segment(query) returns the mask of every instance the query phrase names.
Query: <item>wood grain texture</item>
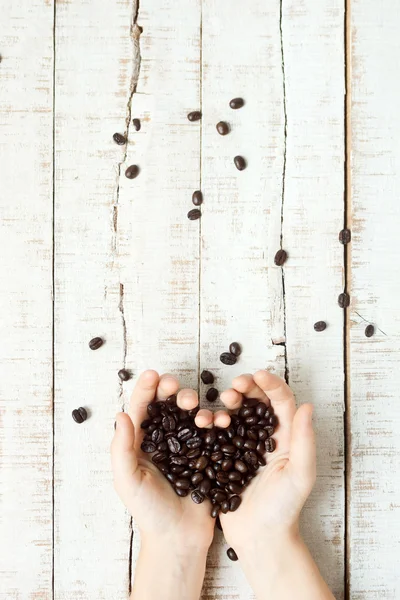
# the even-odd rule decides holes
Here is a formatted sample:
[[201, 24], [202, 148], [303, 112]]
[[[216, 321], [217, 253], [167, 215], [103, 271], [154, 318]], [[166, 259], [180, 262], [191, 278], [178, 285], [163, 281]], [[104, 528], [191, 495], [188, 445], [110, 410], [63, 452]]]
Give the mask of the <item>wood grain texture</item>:
[[44, 3], [34, 0], [28, 6], [6, 0], [2, 3], [0, 25], [0, 161], [1, 168], [0, 235], [2, 249], [0, 259], [0, 415], [1, 501], [0, 537], [1, 543], [0, 598], [7, 600], [50, 600], [52, 595], [52, 248], [52, 166], [53, 144], [52, 140], [53, 72], [53, 2]]
[[[129, 584], [130, 520], [113, 490], [109, 453], [115, 414], [122, 406], [121, 389], [117, 373], [124, 363], [125, 335], [121, 307], [121, 281], [117, 237], [118, 222], [117, 217], [120, 163], [124, 160], [125, 147], [116, 145], [112, 137], [115, 132], [126, 132], [127, 105], [131, 95], [132, 74], [136, 66], [136, 50], [131, 28], [136, 9], [135, 3], [98, 0], [90, 3], [57, 3], [56, 36], [56, 208], [55, 212], [56, 250], [55, 347], [56, 351], [55, 462], [55, 598], [59, 600], [88, 599], [118, 600], [127, 597]], [[71, 410], [79, 406], [87, 407], [89, 419], [79, 426], [71, 419]], [[97, 351], [89, 350], [88, 343], [93, 336], [102, 336], [106, 343]]]
[[[351, 467], [349, 517], [350, 597], [355, 600], [392, 599], [400, 597], [400, 582], [398, 571], [400, 506], [399, 469], [400, 448], [399, 433], [400, 429], [399, 386], [400, 332], [398, 257], [398, 240], [400, 173], [400, 120], [398, 112], [399, 94], [396, 84], [398, 68], [400, 14], [398, 4], [388, 0], [379, 4], [353, 0], [351, 14], [351, 50], [352, 68], [351, 91], [351, 187], [353, 208], [351, 253], [352, 257], [351, 289], [352, 293], [350, 341], [351, 419], [350, 462]], [[374, 337], [367, 339], [364, 334], [367, 323], [374, 323], [376, 330]]]
[[[344, 165], [344, 15], [342, 1], [325, 0], [317, 3], [307, 0], [301, 3], [287, 0], [283, 2], [282, 23], [282, 53], [284, 65], [287, 121], [285, 181], [282, 218], [283, 246], [290, 256], [284, 267], [286, 306], [286, 338], [289, 380], [299, 403], [312, 402], [315, 407], [314, 419], [318, 446], [318, 480], [304, 511], [302, 528], [305, 539], [336, 599], [344, 598], [344, 450], [343, 417], [344, 408], [343, 313], [336, 300], [343, 289], [343, 247], [337, 239], [343, 223]], [[328, 327], [322, 332], [314, 331], [313, 324], [321, 320], [326, 321]], [[279, 246], [279, 238], [271, 238], [270, 245]]]

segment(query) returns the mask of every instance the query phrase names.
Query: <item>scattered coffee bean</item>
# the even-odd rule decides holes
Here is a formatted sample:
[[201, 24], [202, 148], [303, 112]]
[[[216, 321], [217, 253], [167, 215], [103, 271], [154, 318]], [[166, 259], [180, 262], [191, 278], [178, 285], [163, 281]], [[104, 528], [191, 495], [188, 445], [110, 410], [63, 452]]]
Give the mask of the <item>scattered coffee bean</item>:
[[219, 134], [223, 136], [228, 134], [230, 130], [228, 123], [227, 123], [223, 121], [219, 121], [221, 122], [217, 123], [216, 128]]
[[139, 131], [141, 128], [141, 123], [140, 119], [136, 118], [135, 117], [132, 121], [132, 123], [136, 131]]
[[233, 109], [238, 109], [244, 106], [244, 100], [241, 98], [234, 98], [229, 102], [229, 106]]
[[94, 337], [96, 338], [91, 339], [89, 343], [89, 346], [91, 350], [96, 350], [100, 348], [103, 345], [104, 341], [103, 339], [99, 337]]
[[338, 303], [341, 308], [347, 308], [350, 304], [350, 296], [346, 293], [341, 293], [338, 297]]
[[368, 338], [373, 336], [375, 332], [375, 330], [374, 325], [370, 324], [365, 328], [365, 336], [368, 337]]
[[339, 240], [342, 244], [346, 244], [350, 243], [351, 239], [351, 231], [348, 229], [344, 229], [340, 231], [339, 236]]
[[327, 325], [326, 322], [322, 321], [319, 321], [314, 324], [314, 330], [318, 332], [321, 332], [325, 330]]
[[213, 374], [209, 371], [207, 370], [203, 370], [201, 374], [201, 379], [203, 383], [207, 385], [210, 384], [214, 383], [214, 378]]
[[218, 397], [219, 393], [217, 389], [213, 387], [209, 389], [206, 394], [206, 399], [210, 402], [215, 402], [215, 401]]
[[198, 209], [193, 209], [188, 212], [187, 216], [189, 220], [198, 220], [201, 216], [201, 211]]
[[199, 206], [202, 204], [203, 200], [203, 196], [201, 191], [199, 190], [197, 190], [193, 192], [192, 197], [192, 202], [195, 206]]
[[242, 156], [238, 155], [234, 157], [234, 163], [236, 167], [239, 171], [241, 171], [245, 169], [247, 165], [245, 160]]
[[82, 407], [77, 408], [79, 409], [74, 409], [72, 412], [72, 416], [75, 422], [79, 424], [83, 423], [87, 418], [87, 411]]
[[280, 266], [281, 266], [286, 262], [287, 258], [287, 253], [285, 250], [281, 249], [276, 252], [276, 254], [274, 260], [275, 265]]
[[191, 111], [187, 116], [187, 117], [189, 121], [194, 122], [200, 120], [202, 115], [200, 111]]
[[237, 359], [235, 355], [230, 352], [225, 352], [220, 355], [220, 360], [223, 364], [228, 365], [234, 365], [237, 361]]
[[132, 165], [128, 167], [125, 172], [125, 176], [129, 179], [133, 179], [137, 177], [139, 173], [139, 167], [136, 165]]
[[241, 354], [242, 350], [240, 344], [236, 342], [232, 342], [229, 347], [229, 352], [232, 354], [237, 357]]
[[233, 548], [229, 548], [227, 551], [227, 555], [230, 560], [236, 562], [234, 561], [238, 561], [238, 557], [236, 553]]
[[118, 371], [118, 375], [122, 382], [123, 381], [128, 381], [130, 378], [131, 380], [131, 374], [128, 370], [124, 369], [122, 369]]
[[126, 143], [126, 139], [125, 136], [119, 133], [114, 133], [113, 136], [113, 140], [119, 145], [123, 145]]

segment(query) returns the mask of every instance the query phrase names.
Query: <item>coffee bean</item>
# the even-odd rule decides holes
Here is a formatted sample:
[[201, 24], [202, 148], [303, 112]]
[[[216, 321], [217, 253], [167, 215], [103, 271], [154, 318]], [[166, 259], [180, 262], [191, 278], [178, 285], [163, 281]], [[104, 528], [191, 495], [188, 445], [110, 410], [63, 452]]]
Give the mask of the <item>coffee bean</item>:
[[219, 483], [226, 484], [229, 482], [229, 477], [227, 473], [223, 471], [218, 471], [216, 475], [216, 479]]
[[258, 440], [258, 430], [253, 429], [249, 429], [246, 434], [248, 438], [248, 439], [256, 441]]
[[237, 481], [235, 482], [241, 481], [241, 475], [239, 472], [235, 471], [232, 471], [228, 474], [230, 482], [231, 481]]
[[234, 163], [236, 167], [239, 171], [241, 171], [245, 169], [247, 165], [245, 160], [242, 156], [238, 155], [234, 157]]
[[257, 424], [258, 420], [258, 417], [254, 415], [245, 418], [245, 422], [248, 426], [252, 426]]
[[136, 118], [135, 117], [132, 121], [132, 123], [136, 131], [139, 131], [141, 128], [141, 123], [140, 119]]
[[188, 494], [188, 490], [186, 489], [179, 488], [175, 487], [174, 489], [178, 496], [182, 497], [186, 497]]
[[238, 561], [238, 557], [236, 553], [233, 548], [229, 548], [227, 551], [227, 555], [230, 560], [236, 562], [234, 561]]
[[152, 441], [156, 444], [160, 444], [163, 440], [164, 438], [164, 434], [162, 430], [157, 428], [152, 433], [151, 437]]
[[266, 444], [266, 448], [268, 453], [270, 453], [274, 451], [276, 447], [276, 443], [274, 439], [275, 438], [269, 438]]
[[276, 427], [278, 423], [278, 420], [275, 414], [273, 414], [269, 417], [268, 422], [269, 426]]
[[228, 123], [224, 122], [225, 121], [221, 121], [217, 123], [216, 128], [219, 134], [223, 136], [228, 134], [230, 130]]
[[314, 330], [318, 332], [321, 332], [325, 330], [327, 325], [326, 322], [322, 321], [319, 321], [314, 324]]
[[79, 424], [83, 423], [87, 418], [87, 412], [84, 407], [79, 407], [78, 409], [74, 409], [72, 412], [72, 416], [75, 422]]
[[262, 402], [259, 402], [255, 409], [255, 413], [261, 418], [265, 415], [267, 408], [266, 404]]
[[204, 436], [204, 440], [205, 444], [210, 446], [214, 444], [217, 438], [217, 431], [215, 427], [213, 427], [213, 428], [207, 431]]
[[126, 144], [126, 140], [125, 136], [119, 133], [114, 133], [113, 135], [113, 139], [118, 145], [122, 145]]
[[201, 473], [195, 473], [191, 478], [191, 480], [194, 485], [198, 485], [204, 478], [203, 474]]
[[162, 420], [162, 425], [165, 431], [169, 432], [175, 430], [176, 426], [176, 422], [174, 417], [171, 415], [166, 415]]
[[[252, 451], [247, 451], [244, 455], [244, 459], [249, 465], [254, 466], [257, 464], [257, 455]], [[236, 464], [235, 463], [235, 468], [238, 470], [236, 466]]]
[[229, 510], [232, 512], [236, 511], [239, 507], [242, 501], [240, 496], [239, 495], [235, 495], [231, 497], [229, 501]]
[[250, 407], [254, 408], [255, 407], [259, 404], [259, 400], [258, 400], [255, 398], [244, 397], [242, 402], [242, 406], [246, 407]]
[[207, 385], [214, 383], [214, 378], [213, 374], [209, 371], [207, 370], [203, 370], [201, 374], [201, 379], [204, 384]]
[[233, 481], [230, 481], [228, 485], [229, 491], [233, 493], [231, 494], [240, 495], [242, 492], [242, 486], [237, 483]]
[[257, 446], [257, 445], [256, 441], [248, 439], [248, 440], [245, 441], [244, 446], [246, 449], [251, 450], [255, 450]]
[[229, 471], [232, 469], [233, 465], [233, 461], [230, 459], [226, 459], [222, 461], [221, 465], [221, 469], [224, 471]]
[[240, 344], [236, 342], [232, 342], [229, 347], [229, 352], [235, 356], [239, 356], [241, 354], [242, 350]]
[[185, 470], [186, 466], [184, 465], [178, 465], [172, 464], [170, 468], [173, 473], [181, 475]]
[[264, 442], [265, 441], [259, 441], [256, 447], [257, 452], [262, 455], [264, 455], [266, 451], [266, 446]]
[[187, 453], [187, 457], [190, 461], [192, 459], [196, 459], [201, 455], [201, 451], [200, 448], [195, 448], [193, 449], [188, 451]]
[[197, 414], [201, 407], [197, 406], [195, 408], [188, 411], [188, 415], [190, 418], [194, 418]]
[[258, 454], [258, 465], [261, 466], [265, 466], [266, 464], [266, 460], [264, 456], [260, 454], [259, 456]]
[[178, 455], [176, 456], [172, 456], [170, 459], [170, 463], [179, 466], [184, 466], [188, 464], [189, 460], [186, 456], [182, 456]]
[[346, 293], [341, 293], [338, 297], [338, 303], [341, 308], [347, 308], [350, 304], [350, 296]]
[[242, 474], [247, 472], [248, 470], [248, 469], [245, 463], [241, 460], [235, 460], [234, 466], [236, 471], [237, 471]]
[[211, 513], [212, 518], [217, 518], [220, 510], [220, 505], [218, 504], [216, 504], [212, 506]]
[[186, 468], [181, 474], [181, 477], [184, 478], [191, 478], [192, 474], [192, 471], [190, 469]]
[[231, 455], [235, 454], [236, 450], [236, 447], [232, 444], [223, 444], [221, 447], [221, 451], [226, 455]]
[[242, 448], [244, 445], [245, 440], [244, 439], [242, 436], [236, 435], [232, 440], [233, 444], [238, 448]]
[[243, 424], [240, 424], [237, 428], [237, 435], [243, 437], [244, 437], [246, 433], [246, 430]]
[[221, 444], [225, 443], [229, 441], [229, 439], [225, 431], [226, 430], [220, 430], [217, 435], [218, 440]]
[[190, 469], [194, 469], [195, 468], [196, 460], [194, 459], [190, 460], [189, 461], [188, 466]]
[[171, 473], [167, 473], [166, 476], [166, 477], [170, 483], [175, 483], [177, 479], [177, 476], [175, 474]]
[[188, 212], [187, 216], [189, 220], [198, 220], [201, 216], [201, 211], [198, 209], [193, 209]]
[[154, 403], [149, 404], [147, 407], [147, 412], [148, 414], [151, 418], [156, 417], [160, 414], [160, 408], [158, 404], [154, 402]]
[[103, 339], [99, 337], [95, 337], [89, 341], [89, 346], [91, 350], [96, 350], [100, 348], [103, 345], [104, 341]]
[[280, 266], [282, 266], [286, 261], [288, 256], [286, 251], [282, 249], [281, 249], [276, 252], [274, 260], [275, 265]]
[[177, 434], [178, 439], [182, 442], [185, 442], [190, 439], [193, 435], [193, 430], [187, 427], [183, 427], [185, 428], [180, 429]]
[[274, 434], [275, 428], [271, 426], [267, 426], [266, 428], [265, 426], [265, 430], [269, 438], [270, 437]]
[[239, 411], [239, 416], [244, 418], [250, 416], [252, 416], [255, 412], [255, 411], [253, 407], [246, 406], [242, 406], [240, 410]]
[[154, 464], [158, 464], [167, 460], [168, 456], [166, 452], [158, 452], [152, 456], [152, 462], [154, 462]]
[[211, 455], [211, 459], [214, 463], [215, 462], [222, 460], [224, 455], [223, 456], [223, 452], [219, 450], [220, 451], [213, 452]]
[[[175, 454], [179, 452], [181, 448], [181, 445], [179, 441], [176, 437], [171, 437], [167, 441], [170, 452]], [[185, 461], [187, 462], [187, 457]], [[183, 458], [185, 457], [180, 457]]]
[[348, 229], [344, 229], [340, 231], [339, 235], [339, 239], [340, 243], [344, 244], [348, 244], [351, 240], [351, 231]]
[[194, 503], [199, 504], [201, 504], [204, 500], [205, 499], [203, 495], [197, 490], [196, 490], [191, 493], [191, 497]]
[[122, 369], [118, 371], [118, 375], [122, 382], [123, 381], [128, 381], [130, 378], [131, 380], [131, 374], [128, 370], [124, 369]]
[[244, 106], [244, 100], [241, 98], [234, 98], [229, 102], [229, 106], [233, 109], [238, 109]]
[[150, 419], [145, 419], [141, 424], [141, 428], [143, 429], [147, 429], [149, 427], [151, 423]]
[[189, 479], [185, 478], [180, 478], [176, 480], [175, 485], [177, 488], [182, 489], [189, 489], [190, 484]]
[[188, 448], [193, 449], [199, 448], [202, 444], [202, 439], [198, 437], [193, 437], [188, 440], [187, 440], [186, 444]]
[[176, 406], [177, 401], [177, 397], [176, 394], [173, 394], [166, 399], [165, 403], [168, 407], [172, 407]]
[[133, 179], [137, 177], [139, 173], [139, 167], [136, 165], [132, 165], [128, 167], [125, 172], [125, 176], [129, 179]]
[[156, 451], [156, 445], [154, 442], [150, 441], [143, 441], [141, 445], [141, 448], [143, 452], [148, 453], [152, 453]]
[[192, 197], [192, 202], [195, 206], [199, 206], [202, 204], [203, 200], [203, 196], [201, 191], [199, 190], [197, 190], [193, 192]]
[[373, 336], [375, 332], [375, 330], [374, 325], [370, 324], [365, 328], [365, 336], [368, 337], [368, 338]]
[[200, 471], [204, 470], [208, 465], [209, 461], [208, 457], [204, 456], [202, 456], [198, 458], [195, 465], [195, 468]]
[[224, 501], [226, 501], [227, 495], [226, 497], [226, 493], [222, 491], [217, 489], [216, 493], [213, 494], [213, 496], [215, 500], [218, 504], [220, 504]]
[[210, 479], [204, 479], [199, 483], [198, 488], [199, 492], [203, 495], [206, 496], [208, 495], [211, 489], [211, 483]]
[[210, 402], [215, 402], [215, 401], [218, 397], [219, 393], [217, 389], [213, 387], [212, 387], [207, 391], [206, 395], [206, 399]]
[[214, 470], [211, 466], [207, 466], [205, 470], [205, 473], [210, 480], [215, 480], [216, 478]]
[[194, 122], [200, 120], [202, 115], [200, 111], [191, 111], [187, 116], [187, 117], [189, 121]]
[[229, 512], [229, 502], [227, 501], [225, 501], [221, 503], [221, 511], [223, 514], [227, 514], [225, 513]]
[[220, 355], [220, 360], [223, 364], [228, 365], [233, 365], [237, 362], [237, 358], [232, 353], [228, 352], [225, 352]]

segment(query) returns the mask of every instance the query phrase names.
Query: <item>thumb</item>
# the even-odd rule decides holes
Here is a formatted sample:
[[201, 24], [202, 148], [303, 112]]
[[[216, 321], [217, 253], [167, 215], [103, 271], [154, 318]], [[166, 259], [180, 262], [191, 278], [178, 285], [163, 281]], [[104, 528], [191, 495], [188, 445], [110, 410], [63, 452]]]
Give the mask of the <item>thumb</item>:
[[303, 404], [297, 411], [294, 417], [292, 428], [290, 454], [289, 459], [297, 480], [306, 494], [310, 493], [316, 478], [316, 454], [315, 437], [312, 422], [313, 404]]
[[118, 413], [116, 417], [116, 423], [115, 434], [111, 446], [111, 459], [114, 478], [115, 489], [124, 502], [127, 496], [132, 497], [132, 488], [136, 489], [141, 480], [141, 476], [136, 453], [134, 449], [135, 433], [133, 424], [128, 414], [124, 413]]

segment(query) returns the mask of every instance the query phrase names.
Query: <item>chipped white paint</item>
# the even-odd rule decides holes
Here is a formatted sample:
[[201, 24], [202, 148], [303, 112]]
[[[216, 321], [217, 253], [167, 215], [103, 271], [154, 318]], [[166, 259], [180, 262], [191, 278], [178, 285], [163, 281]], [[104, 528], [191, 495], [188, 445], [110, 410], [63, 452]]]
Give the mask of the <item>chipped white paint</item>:
[[1, 600], [34, 599], [50, 600], [52, 596], [52, 238], [52, 146], [53, 14], [52, 2], [33, 1], [24, 6], [11, 0], [4, 0], [1, 7], [0, 30], [0, 150], [0, 244], [0, 471], [1, 475], [0, 562], [0, 596]]
[[[355, 600], [395, 599], [400, 597], [400, 581], [398, 573], [400, 505], [399, 470], [400, 448], [399, 370], [400, 350], [400, 316], [399, 312], [400, 280], [398, 274], [398, 241], [400, 170], [400, 121], [398, 108], [400, 96], [397, 88], [400, 16], [398, 3], [393, 0], [381, 2], [353, 0], [351, 14], [352, 83], [351, 88], [351, 142], [352, 240], [351, 244], [352, 280], [352, 295], [349, 356], [351, 389], [350, 474], [349, 534], [350, 538], [350, 596]], [[367, 339], [363, 333], [368, 323], [374, 323], [376, 330], [374, 337]]]

